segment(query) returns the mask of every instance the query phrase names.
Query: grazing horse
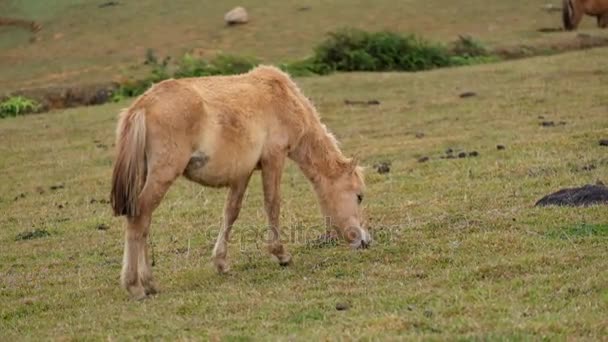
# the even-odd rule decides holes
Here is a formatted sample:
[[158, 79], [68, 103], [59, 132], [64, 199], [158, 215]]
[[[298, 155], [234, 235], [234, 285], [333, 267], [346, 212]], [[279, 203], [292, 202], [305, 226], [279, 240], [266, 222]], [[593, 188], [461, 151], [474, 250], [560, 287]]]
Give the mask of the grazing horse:
[[563, 6], [562, 11], [564, 28], [569, 31], [576, 30], [582, 19], [585, 14], [596, 17], [597, 21], [598, 27], [603, 28], [608, 27], [608, 0], [563, 0]]
[[270, 229], [268, 248], [281, 265], [289, 265], [291, 257], [280, 240], [279, 221], [281, 174], [287, 157], [293, 160], [312, 184], [327, 222], [354, 248], [366, 248], [370, 242], [370, 235], [362, 224], [361, 204], [364, 186], [362, 171], [355, 161], [344, 156], [340, 150], [336, 140], [321, 122], [316, 110], [287, 74], [274, 67], [261, 66], [245, 74], [234, 76], [221, 76], [167, 80], [156, 84], [120, 114], [117, 132], [117, 155], [112, 178], [111, 204], [115, 215], [126, 216], [127, 223], [121, 283], [133, 298], [140, 299], [156, 292], [148, 257], [147, 240], [152, 214], [173, 182], [181, 175], [204, 186], [229, 188], [222, 225], [213, 250], [212, 259], [219, 272], [227, 272], [227, 243], [231, 229], [239, 213], [244, 194], [251, 176], [255, 170], [261, 170], [265, 207]]

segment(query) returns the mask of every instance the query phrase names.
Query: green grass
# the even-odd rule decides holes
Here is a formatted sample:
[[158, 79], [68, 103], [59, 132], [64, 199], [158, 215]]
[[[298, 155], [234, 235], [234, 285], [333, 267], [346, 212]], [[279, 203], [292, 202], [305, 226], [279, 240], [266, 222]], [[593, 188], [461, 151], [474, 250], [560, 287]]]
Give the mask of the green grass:
[[[221, 339], [225, 340], [396, 339], [532, 340], [603, 339], [608, 333], [608, 280], [606, 250], [606, 208], [533, 207], [537, 199], [558, 189], [606, 180], [606, 149], [596, 142], [608, 136], [605, 86], [608, 72], [602, 67], [607, 48], [556, 56], [419, 73], [354, 73], [299, 79], [302, 89], [316, 103], [326, 123], [338, 136], [346, 153], [357, 154], [367, 168], [366, 214], [376, 241], [370, 250], [352, 252], [344, 245], [319, 245], [303, 239], [321, 234], [322, 220], [306, 179], [290, 163], [283, 178], [282, 222], [287, 236], [299, 236], [286, 244], [294, 256], [294, 265], [281, 269], [267, 254], [258, 238], [265, 226], [259, 177], [253, 179], [230, 245], [231, 274], [218, 276], [209, 262], [226, 191], [203, 188], [183, 180], [175, 184], [155, 214], [151, 239], [155, 263], [154, 272], [163, 292], [145, 302], [132, 302], [118, 285], [122, 251], [122, 220], [112, 217], [109, 205], [99, 201], [108, 198], [116, 115], [128, 102], [0, 120], [0, 308], [0, 340], [79, 339]], [[448, 160], [440, 158], [448, 148], [479, 152], [479, 157]], [[388, 175], [377, 175], [370, 166], [384, 160], [393, 163]], [[345, 106], [344, 100], [380, 100], [380, 106]], [[16, 240], [19, 234], [38, 230], [49, 232], [35, 239]], [[541, 120], [567, 121], [566, 125], [546, 128], [539, 125]], [[350, 303], [349, 311], [336, 311], [336, 303]], [[458, 95], [473, 90], [478, 96], [462, 99]], [[578, 165], [594, 164], [598, 167], [586, 172]], [[427, 163], [416, 162], [423, 155], [431, 158]], [[506, 151], [496, 150], [496, 144], [506, 145]], [[97, 229], [103, 223], [110, 229]]]
[[[126, 75], [146, 75], [146, 70], [141, 65], [147, 50], [152, 48], [161, 55], [181, 56], [190, 49], [207, 58], [219, 53], [256, 57], [265, 62], [276, 63], [302, 59], [312, 54], [313, 47], [323, 40], [327, 33], [343, 27], [353, 27], [370, 31], [388, 30], [406, 34], [415, 34], [431, 41], [448, 42], [456, 40], [459, 35], [470, 35], [490, 47], [557, 42], [574, 37], [577, 33], [539, 33], [537, 29], [560, 27], [561, 13], [542, 11], [543, 2], [520, 0], [472, 0], [465, 3], [449, 0], [407, 1], [377, 0], [372, 3], [363, 0], [305, 1], [294, 0], [276, 1], [253, 0], [235, 1], [185, 0], [176, 1], [150, 0], [144, 2], [122, 1], [119, 5], [101, 9], [97, 6], [104, 1], [90, 0], [68, 1], [8, 0], [0, 3], [0, 14], [9, 17], [23, 17], [40, 22], [44, 27], [36, 36], [40, 40], [30, 44], [30, 34], [20, 29], [0, 28], [0, 87], [0, 94], [18, 89], [43, 87], [78, 83], [105, 82], [122, 79]], [[249, 10], [252, 20], [248, 25], [229, 28], [224, 25], [223, 14], [235, 5], [243, 5]], [[583, 21], [582, 31], [600, 34], [595, 28], [595, 20], [589, 17]], [[297, 11], [304, 6], [311, 6], [309, 11]], [[560, 0], [547, 1], [560, 6]]]

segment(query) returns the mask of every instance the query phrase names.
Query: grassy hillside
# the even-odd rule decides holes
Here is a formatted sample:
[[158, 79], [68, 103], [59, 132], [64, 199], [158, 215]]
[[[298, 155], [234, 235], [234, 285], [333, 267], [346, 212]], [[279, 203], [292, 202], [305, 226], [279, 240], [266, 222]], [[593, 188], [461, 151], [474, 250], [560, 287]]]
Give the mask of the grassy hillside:
[[[560, 188], [607, 180], [608, 148], [597, 145], [600, 138], [608, 138], [607, 99], [603, 86], [608, 82], [608, 71], [602, 67], [608, 49], [514, 62], [412, 74], [345, 74], [298, 80], [350, 154], [357, 153], [367, 168], [366, 211], [376, 242], [370, 250], [352, 252], [345, 246], [318, 246], [306, 239], [320, 234], [322, 221], [305, 178], [290, 164], [283, 181], [282, 222], [293, 235], [301, 236], [287, 243], [295, 262], [290, 268], [279, 268], [256, 238], [265, 225], [259, 177], [253, 179], [230, 246], [231, 274], [219, 277], [208, 264], [225, 194], [181, 180], [174, 186], [154, 216], [152, 236], [156, 276], [162, 291], [155, 299], [132, 303], [118, 285], [122, 248], [122, 221], [112, 217], [108, 203], [99, 203], [108, 197], [116, 114], [126, 103], [0, 120], [0, 305], [0, 339], [90, 338], [109, 339], [136, 337], [254, 339], [424, 338], [533, 339], [600, 339], [608, 335], [608, 280], [606, 250], [608, 231], [606, 207], [538, 209], [532, 206], [537, 199]], [[479, 152], [478, 158], [440, 159], [447, 148]], [[379, 176], [371, 166], [378, 161], [392, 161], [392, 172]], [[380, 100], [380, 106], [345, 106], [344, 100]], [[350, 303], [349, 311], [336, 311], [336, 303]], [[468, 90], [478, 94], [465, 100], [458, 95]], [[542, 127], [541, 121], [555, 121], [556, 127]], [[18, 235], [38, 229], [34, 236]], [[429, 162], [416, 161], [427, 155]]]
[[[542, 9], [545, 4], [552, 3], [559, 7], [562, 1], [496, 0], [472, 0], [465, 2], [448, 0], [406, 1], [376, 0], [372, 3], [363, 0], [307, 1], [292, 0], [278, 1], [247, 0], [241, 1], [182, 0], [174, 1], [151, 0], [145, 1], [118, 1], [119, 5], [99, 8], [104, 0], [52, 1], [24, 0], [7, 0], [0, 3], [1, 16], [25, 18], [38, 21], [44, 26], [36, 36], [17, 28], [0, 27], [0, 83], [0, 93], [17, 89], [72, 83], [86, 83], [120, 79], [123, 75], [138, 74], [147, 49], [154, 49], [162, 55], [180, 56], [186, 51], [194, 49], [199, 54], [208, 55], [220, 52], [255, 56], [269, 62], [285, 61], [301, 58], [310, 54], [313, 47], [320, 42], [327, 32], [346, 26], [372, 30], [386, 29], [404, 33], [416, 33], [433, 40], [452, 41], [460, 34], [470, 34], [491, 46], [514, 45], [573, 39], [574, 33], [540, 33], [537, 29], [561, 27], [560, 12], [547, 12]], [[238, 3], [249, 9], [252, 20], [248, 25], [230, 28], [223, 24], [223, 14]], [[591, 29], [598, 35], [593, 18], [586, 18], [582, 30]]]

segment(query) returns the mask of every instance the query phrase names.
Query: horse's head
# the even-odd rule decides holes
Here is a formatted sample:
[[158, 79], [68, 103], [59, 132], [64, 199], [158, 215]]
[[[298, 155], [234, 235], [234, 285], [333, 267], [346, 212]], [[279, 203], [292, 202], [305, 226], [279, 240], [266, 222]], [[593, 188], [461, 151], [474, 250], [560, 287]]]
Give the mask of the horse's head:
[[352, 248], [367, 248], [371, 242], [370, 234], [363, 224], [363, 219], [362, 204], [364, 197], [364, 190], [365, 188], [362, 168], [357, 165], [357, 161], [353, 160], [348, 163], [344, 169], [337, 177], [325, 180], [327, 182], [321, 195], [322, 201], [323, 212], [330, 226], [337, 230], [337, 233], [341, 236], [349, 243]]

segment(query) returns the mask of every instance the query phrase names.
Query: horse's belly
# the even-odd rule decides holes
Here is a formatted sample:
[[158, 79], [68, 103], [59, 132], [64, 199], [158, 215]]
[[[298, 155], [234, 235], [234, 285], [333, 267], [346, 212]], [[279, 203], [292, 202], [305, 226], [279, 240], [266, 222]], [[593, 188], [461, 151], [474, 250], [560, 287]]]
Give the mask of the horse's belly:
[[215, 187], [223, 187], [228, 186], [244, 178], [249, 176], [256, 167], [259, 161], [261, 153], [261, 144], [253, 144], [244, 149], [221, 148], [221, 146], [213, 152], [209, 152], [211, 148], [207, 149], [201, 147], [191, 155], [191, 158], [184, 172], [184, 176], [188, 179], [206, 186]]

